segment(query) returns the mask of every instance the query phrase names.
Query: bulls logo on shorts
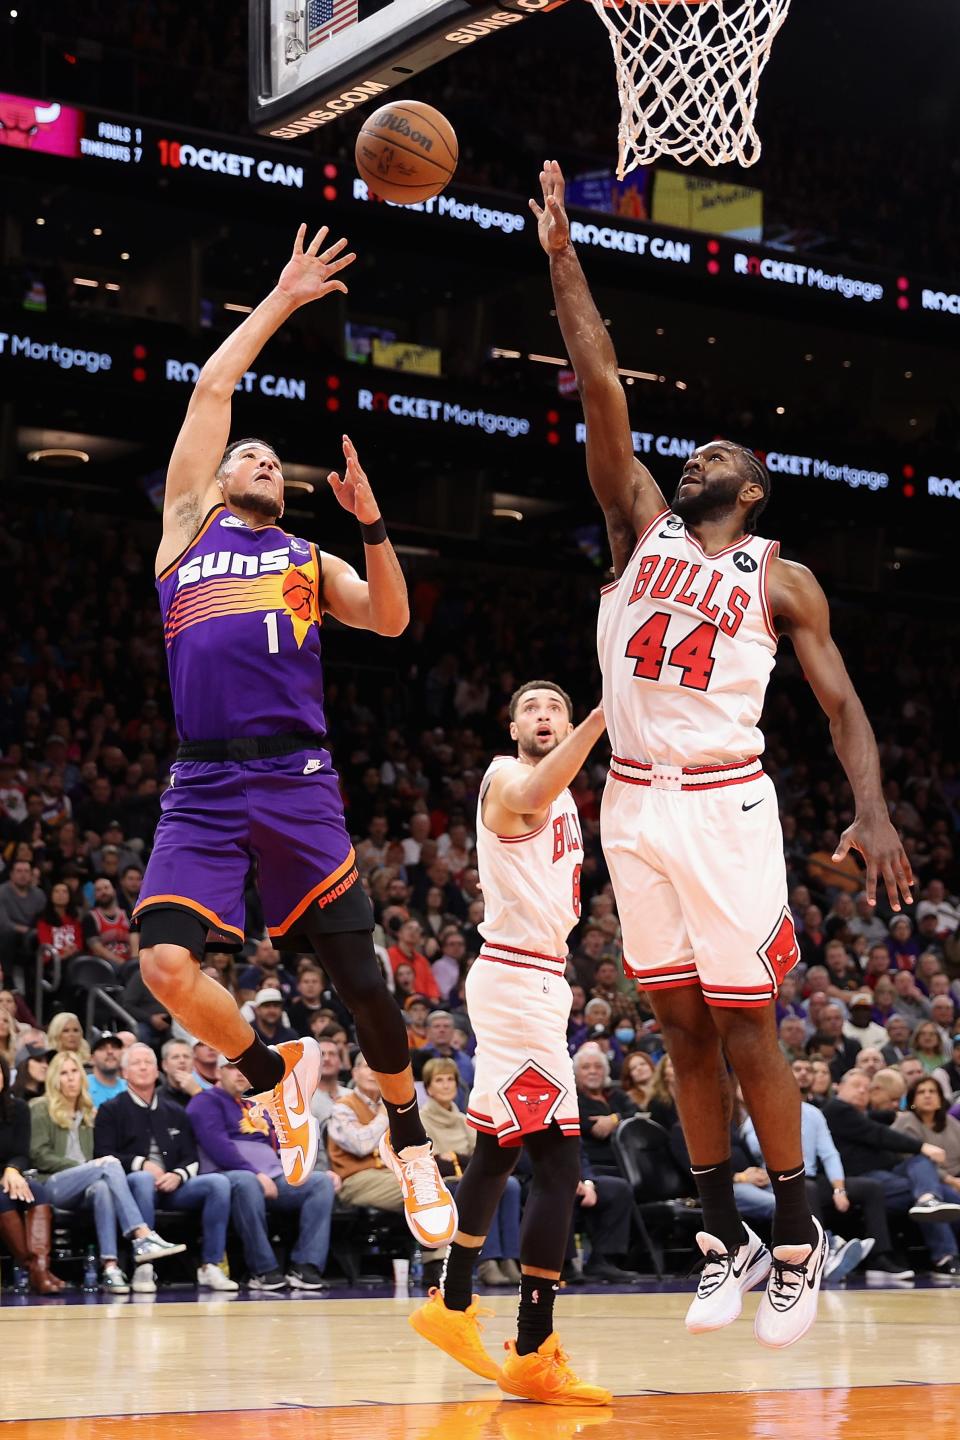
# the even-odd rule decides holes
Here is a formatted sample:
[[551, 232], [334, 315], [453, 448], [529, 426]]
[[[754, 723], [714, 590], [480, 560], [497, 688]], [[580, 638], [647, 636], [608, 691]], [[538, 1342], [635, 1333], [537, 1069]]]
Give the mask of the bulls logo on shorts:
[[757, 953], [773, 971], [778, 986], [801, 958], [792, 917], [785, 907], [776, 927]]
[[499, 1092], [501, 1099], [523, 1132], [536, 1128], [547, 1128], [551, 1122], [558, 1105], [566, 1093], [566, 1088], [533, 1062], [527, 1062]]

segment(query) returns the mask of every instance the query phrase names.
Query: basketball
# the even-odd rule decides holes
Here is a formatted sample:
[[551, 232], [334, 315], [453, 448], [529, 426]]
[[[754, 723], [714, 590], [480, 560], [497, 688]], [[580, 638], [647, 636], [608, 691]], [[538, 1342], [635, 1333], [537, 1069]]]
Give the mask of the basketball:
[[311, 618], [313, 598], [313, 584], [309, 576], [297, 569], [293, 569], [285, 576], [282, 589], [283, 600], [293, 614], [304, 620]]
[[453, 128], [441, 112], [426, 103], [407, 100], [384, 105], [366, 120], [357, 138], [355, 152], [357, 171], [377, 197], [399, 204], [416, 204], [438, 195], [452, 178], [458, 161], [458, 142]]

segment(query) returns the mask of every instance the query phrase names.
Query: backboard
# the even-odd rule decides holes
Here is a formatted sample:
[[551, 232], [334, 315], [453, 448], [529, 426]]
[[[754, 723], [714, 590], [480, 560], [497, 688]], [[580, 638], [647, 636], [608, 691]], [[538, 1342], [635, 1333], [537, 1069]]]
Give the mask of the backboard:
[[387, 0], [250, 0], [249, 21], [250, 84], [249, 113], [251, 124], [259, 133], [289, 140], [323, 127], [350, 111], [387, 94], [391, 88], [432, 65], [495, 34], [565, 5], [565, 0]]

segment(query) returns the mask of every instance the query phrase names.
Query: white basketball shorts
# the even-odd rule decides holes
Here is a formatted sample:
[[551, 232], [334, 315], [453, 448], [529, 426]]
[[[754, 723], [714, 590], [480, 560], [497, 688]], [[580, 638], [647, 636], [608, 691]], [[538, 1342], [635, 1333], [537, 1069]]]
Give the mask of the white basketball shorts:
[[571, 1007], [571, 989], [563, 974], [564, 962], [520, 950], [486, 944], [468, 974], [465, 989], [469, 1018], [477, 1038], [474, 1084], [468, 1102], [467, 1123], [480, 1132], [496, 1136], [501, 1146], [519, 1146], [525, 1135], [547, 1129], [555, 1122], [565, 1135], [579, 1135], [579, 1111], [572, 1061], [567, 1048], [567, 1025]]
[[601, 838], [615, 893], [622, 931], [624, 970], [655, 998], [657, 991], [699, 984], [708, 1005], [720, 1007], [762, 1007], [776, 997], [780, 982], [800, 957], [787, 899], [786, 871], [775, 787], [756, 760], [710, 770], [657, 766], [614, 758], [602, 800]]

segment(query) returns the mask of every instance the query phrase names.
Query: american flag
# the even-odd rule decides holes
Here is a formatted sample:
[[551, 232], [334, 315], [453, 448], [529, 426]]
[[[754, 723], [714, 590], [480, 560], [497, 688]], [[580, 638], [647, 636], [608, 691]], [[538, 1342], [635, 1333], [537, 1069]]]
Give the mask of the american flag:
[[308, 0], [307, 11], [307, 46], [311, 49], [358, 21], [358, 0]]

